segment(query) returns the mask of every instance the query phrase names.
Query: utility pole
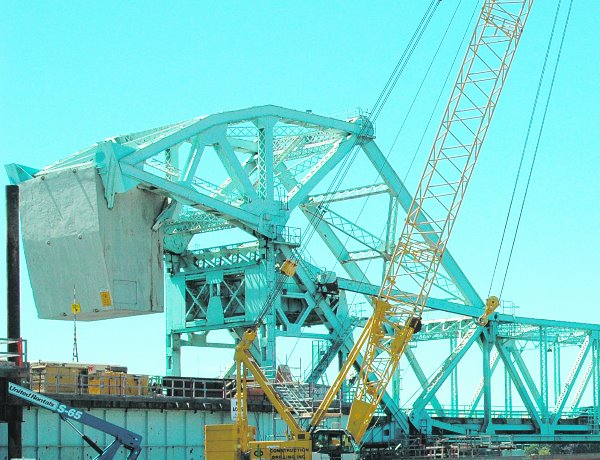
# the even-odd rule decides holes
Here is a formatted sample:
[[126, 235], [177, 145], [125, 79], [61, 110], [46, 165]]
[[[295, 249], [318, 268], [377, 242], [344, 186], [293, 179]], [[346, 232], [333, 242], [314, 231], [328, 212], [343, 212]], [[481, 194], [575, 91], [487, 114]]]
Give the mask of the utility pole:
[[[17, 185], [6, 185], [6, 198], [7, 240], [6, 253], [7, 275], [7, 339], [19, 339], [21, 334], [20, 329], [20, 291], [19, 228], [19, 189]], [[15, 406], [9, 411], [8, 432], [8, 458], [22, 458], [22, 406]], [[18, 360], [16, 356], [19, 351], [18, 343], [8, 343], [9, 360], [17, 364]]]

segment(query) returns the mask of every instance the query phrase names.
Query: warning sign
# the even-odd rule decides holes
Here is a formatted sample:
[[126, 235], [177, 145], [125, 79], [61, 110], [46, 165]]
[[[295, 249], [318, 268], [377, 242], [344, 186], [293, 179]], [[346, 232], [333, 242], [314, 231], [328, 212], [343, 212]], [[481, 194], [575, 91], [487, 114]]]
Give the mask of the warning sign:
[[235, 422], [238, 418], [238, 402], [237, 398], [232, 398], [231, 401], [231, 420]]
[[100, 295], [101, 305], [106, 308], [113, 306], [112, 305], [112, 301], [111, 296], [109, 291], [100, 291]]

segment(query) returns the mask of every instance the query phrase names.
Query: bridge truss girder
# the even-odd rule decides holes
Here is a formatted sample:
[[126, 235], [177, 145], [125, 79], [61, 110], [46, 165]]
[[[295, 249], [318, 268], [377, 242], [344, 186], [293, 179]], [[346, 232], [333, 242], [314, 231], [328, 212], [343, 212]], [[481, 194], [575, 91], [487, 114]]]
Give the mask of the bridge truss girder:
[[[535, 319], [503, 314], [494, 314], [487, 326], [478, 325], [475, 318], [463, 317], [425, 322], [422, 332], [415, 335], [413, 343], [445, 340], [456, 345], [429, 379], [420, 381], [421, 390], [411, 404], [410, 418], [412, 423], [425, 434], [468, 435], [488, 435], [499, 441], [512, 440], [516, 442], [599, 442], [600, 438], [598, 429], [599, 413], [595, 404], [597, 391], [590, 376], [600, 375], [600, 369], [593, 353], [600, 343], [600, 325]], [[451, 400], [447, 406], [441, 407], [435, 395], [443, 394], [440, 389], [458, 369], [460, 362], [473, 362], [464, 358], [469, 349], [481, 350], [482, 377], [468, 405], [460, 406], [459, 401]], [[565, 381], [562, 386], [556, 387], [553, 405], [543, 390], [549, 388], [548, 380], [549, 368], [539, 357], [539, 353], [559, 353], [570, 347], [576, 352], [565, 380], [561, 376], [565, 370], [561, 368], [560, 360], [553, 360], [552, 371], [556, 381]], [[506, 375], [503, 388], [499, 388], [492, 378], [498, 368], [503, 368]], [[592, 395], [592, 407], [579, 408], [582, 393], [587, 389]], [[504, 390], [505, 407], [492, 406], [492, 395]], [[512, 392], [515, 388], [523, 409], [518, 409], [513, 405]], [[415, 373], [423, 373], [413, 362], [414, 358], [408, 360]], [[532, 374], [531, 362], [539, 364], [539, 372]], [[450, 392], [451, 398], [458, 396]]]
[[[275, 267], [283, 262], [283, 247], [297, 247], [297, 242], [286, 225], [292, 212], [300, 207], [320, 236], [329, 235], [336, 245], [329, 247], [333, 254], [351, 253], [335, 234], [344, 235], [344, 225], [333, 225], [308, 213], [317, 205], [333, 214], [331, 203], [385, 193], [406, 209], [412, 199], [373, 140], [373, 129], [365, 117], [359, 116], [343, 121], [271, 106], [266, 106], [208, 116], [152, 130], [111, 138], [77, 154], [67, 161], [80, 161], [94, 156], [105, 185], [106, 198], [110, 206], [117, 194], [135, 185], [168, 197], [169, 201], [154, 226], [165, 233], [166, 258], [172, 282], [167, 299], [168, 321], [168, 373], [180, 373], [180, 350], [182, 346], [201, 346], [228, 347], [232, 344], [210, 342], [207, 337], [211, 330], [227, 329], [235, 336], [252, 322], [275, 281]], [[308, 291], [302, 283], [290, 278], [284, 295], [275, 299], [272, 314], [268, 315], [257, 357], [267, 367], [275, 362], [275, 339], [277, 335], [327, 338], [333, 342], [340, 341], [334, 334], [299, 334], [303, 327], [313, 325], [323, 312], [310, 310], [306, 297], [318, 298], [321, 293]], [[323, 194], [309, 195], [356, 148], [362, 152], [385, 180], [382, 184], [335, 192], [333, 197]], [[254, 245], [237, 244], [199, 250], [188, 248], [193, 236], [238, 227], [255, 238]], [[452, 290], [453, 299], [479, 305], [481, 301], [451, 257], [447, 255], [449, 275], [440, 274], [440, 286]], [[201, 163], [211, 148], [228, 176], [218, 184], [207, 177]], [[343, 260], [345, 269], [356, 279], [367, 280], [357, 261]], [[259, 287], [246, 296], [248, 272], [259, 278]], [[393, 243], [388, 239], [376, 256], [385, 260]], [[395, 218], [383, 223], [395, 227]], [[310, 270], [314, 277], [318, 272], [313, 264]]]
[[[6, 168], [14, 183], [65, 168], [94, 164], [102, 180], [107, 206], [112, 207], [119, 194], [138, 187], [163, 196], [166, 202], [152, 229], [163, 234], [167, 270], [166, 299], [167, 373], [181, 375], [181, 347], [233, 348], [247, 326], [252, 324], [276, 286], [277, 266], [290, 257], [299, 261], [297, 273], [287, 280], [272, 304], [252, 352], [262, 367], [275, 369], [277, 336], [327, 341], [326, 351], [304, 377], [316, 383], [337, 355], [343, 360], [354, 343], [349, 331], [364, 324], [364, 317], [354, 314], [343, 293], [350, 292], [370, 296], [376, 294], [380, 283], [364, 266], [365, 261], [378, 260], [384, 269], [396, 240], [396, 225], [408, 209], [413, 198], [375, 142], [373, 127], [367, 117], [359, 114], [345, 121], [273, 106], [264, 106], [210, 115], [149, 130], [109, 138], [41, 170], [13, 164]], [[413, 342], [448, 339], [452, 350], [437, 373], [427, 379], [418, 353], [407, 352], [410, 364], [422, 389], [409, 416], [417, 430], [453, 433], [498, 433], [488, 385], [497, 368], [503, 368], [506, 376], [505, 419], [513, 415], [512, 388], [516, 389], [530, 417], [527, 436], [598, 440], [600, 361], [597, 326], [494, 315], [488, 328], [476, 326], [473, 319], [481, 314], [483, 302], [450, 253], [446, 252], [428, 307], [460, 317], [450, 320], [427, 322]], [[523, 358], [520, 343], [537, 343], [555, 347], [582, 346], [568, 378], [554, 377], [554, 406], [550, 408], [547, 349], [539, 344], [540, 383], [538, 387]], [[459, 427], [451, 418], [461, 414], [457, 390], [458, 365], [475, 342], [482, 352], [482, 381], [464, 414], [470, 422]], [[294, 214], [307, 218], [307, 233], [316, 233], [348, 278], [320, 269], [304, 250], [302, 236], [289, 223]], [[381, 179], [339, 190], [331, 186], [333, 173], [342, 169], [343, 161], [360, 154]], [[375, 196], [388, 198], [388, 210], [376, 227], [365, 225], [336, 207]], [[408, 415], [387, 392], [382, 403], [393, 428], [391, 437], [410, 432]], [[564, 421], [579, 408], [583, 395], [592, 389], [594, 410], [585, 414], [590, 422], [568, 432]], [[228, 245], [192, 247], [207, 236], [234, 229], [242, 230], [246, 236]], [[454, 384], [450, 410], [443, 406], [440, 391], [448, 377]], [[210, 342], [208, 334], [221, 328], [232, 335], [232, 342]], [[325, 332], [305, 331], [316, 325], [325, 326]], [[552, 367], [560, 367], [560, 354], [555, 352]], [[417, 231], [429, 232], [425, 223]]]

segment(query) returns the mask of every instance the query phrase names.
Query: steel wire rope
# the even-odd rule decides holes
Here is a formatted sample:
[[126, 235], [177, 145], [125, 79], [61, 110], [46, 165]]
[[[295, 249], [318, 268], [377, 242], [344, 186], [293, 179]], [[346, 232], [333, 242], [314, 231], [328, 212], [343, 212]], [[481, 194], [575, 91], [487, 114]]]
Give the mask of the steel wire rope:
[[[439, 4], [439, 0], [432, 0], [416, 31], [415, 31], [392, 73], [379, 96], [371, 111], [372, 117], [370, 117], [373, 123], [376, 121], [407, 64], [410, 59]], [[344, 160], [349, 159], [349, 164], [339, 169], [331, 185], [336, 184], [335, 189], [337, 190], [346, 176], [349, 169], [356, 157], [357, 153], [358, 137], [357, 140], [352, 148], [353, 150], [351, 154], [346, 156]], [[319, 218], [314, 214], [310, 221], [311, 227], [308, 240], [310, 241], [316, 229], [314, 224]], [[325, 201], [325, 212], [328, 208], [328, 203]], [[341, 172], [341, 177], [337, 177]]]
[[[373, 125], [376, 121], [388, 100], [398, 81], [422, 37], [439, 5], [440, 0], [432, 0], [398, 61], [373, 107], [369, 119]], [[369, 126], [365, 125], [361, 130], [349, 152], [344, 158], [327, 190], [326, 194], [339, 189], [357, 155], [359, 138], [367, 132]], [[260, 324], [266, 315], [274, 299], [282, 288], [286, 278], [286, 274], [280, 274], [273, 290], [268, 298], [264, 309], [257, 319], [256, 324]], [[316, 223], [320, 218], [314, 214], [309, 221], [309, 229], [308, 234], [301, 238], [300, 245], [306, 240], [298, 254], [298, 262], [316, 231]], [[324, 201], [320, 208], [327, 212], [329, 202]], [[291, 355], [299, 342], [300, 337], [298, 337], [290, 353]]]
[[[370, 120], [374, 123], [382, 110], [404, 69], [408, 61], [412, 55], [439, 4], [440, 0], [431, 0], [428, 8], [412, 36], [403, 53], [387, 81], [373, 108], [374, 115]], [[328, 189], [327, 193], [337, 189], [345, 177], [356, 156], [358, 143], [361, 136], [367, 133], [368, 126], [364, 126], [361, 130], [350, 150], [349, 154], [345, 156]], [[277, 279], [274, 288], [265, 302], [265, 306], [255, 321], [255, 326], [260, 325], [270, 309], [275, 298], [282, 288], [287, 276], [284, 274], [280, 274]], [[301, 238], [300, 245], [306, 240], [302, 250], [298, 251], [298, 259], [306, 249], [306, 246], [316, 231], [315, 224], [318, 217], [313, 215], [310, 221], [310, 229], [307, 235]], [[327, 207], [327, 202], [323, 205]]]
[[[452, 74], [452, 70], [457, 60], [465, 40], [468, 34], [471, 29], [471, 25], [476, 13], [480, 7], [480, 1], [477, 1], [473, 10], [471, 16], [464, 33], [459, 46], [453, 60], [452, 64], [438, 95], [436, 102], [425, 127], [423, 131], [404, 178], [404, 181], [406, 181], [411, 170], [420, 148], [425, 138], [428, 129], [432, 121], [439, 103], [444, 92], [444, 88]], [[398, 134], [391, 147], [395, 145]]]
[[375, 120], [381, 112], [396, 84], [408, 61], [433, 15], [439, 6], [440, 0], [432, 0], [428, 7], [415, 32], [411, 38], [390, 76], [372, 109], [372, 113]]
[[534, 100], [526, 134], [518, 166], [515, 180], [510, 200], [498, 250], [488, 292], [488, 297], [490, 296], [498, 267], [510, 219], [523, 165], [536, 112], [544, 80], [546, 68], [548, 63], [559, 14], [561, 6], [562, 0], [558, 0], [550, 36], [548, 42]]
[[559, 64], [566, 35], [573, 4], [573, 0], [570, 0], [569, 6], [564, 26], [556, 60], [544, 109], [533, 156], [532, 163], [530, 168], [525, 190], [522, 201], [514, 234], [503, 280], [500, 291], [500, 298], [501, 298], [507, 277], [520, 224], [523, 213], [534, 168], [536, 161], [540, 143], [542, 136], [546, 118]]
[[[423, 131], [408, 169], [405, 176], [404, 181], [405, 182], [424, 139], [435, 114], [440, 101], [453, 70], [458, 57], [470, 30], [476, 12], [478, 11], [480, 2], [476, 2], [458, 47], [443, 84], [442, 84], [435, 104], [432, 110], [427, 123]], [[462, 0], [456, 8], [449, 24], [440, 42], [416, 95], [409, 108], [409, 112], [405, 117], [385, 158], [389, 158], [393, 150], [401, 132], [419, 93], [438, 53], [454, 17]], [[370, 198], [369, 195], [365, 200], [356, 218], [360, 218]], [[377, 181], [381, 174], [382, 168], [379, 168], [373, 182]], [[385, 231], [385, 227], [379, 234], [379, 240], [383, 237]], [[370, 268], [372, 260], [367, 263], [366, 271]], [[355, 293], [353, 300], [360, 294]], [[350, 240], [348, 236], [346, 243]]]
[[[403, 52], [373, 107], [369, 118], [373, 125], [381, 112], [418, 44], [439, 5], [439, 0], [431, 0], [430, 4]], [[360, 137], [366, 133], [369, 126], [367, 125], [362, 128], [353, 145], [349, 154], [346, 155], [327, 191], [327, 193], [338, 190], [340, 186], [356, 157], [358, 149], [357, 148]], [[307, 243], [310, 241], [316, 230], [314, 223], [319, 219], [314, 214], [310, 221], [310, 229], [307, 238]], [[324, 207], [327, 208], [328, 202], [324, 201]]]

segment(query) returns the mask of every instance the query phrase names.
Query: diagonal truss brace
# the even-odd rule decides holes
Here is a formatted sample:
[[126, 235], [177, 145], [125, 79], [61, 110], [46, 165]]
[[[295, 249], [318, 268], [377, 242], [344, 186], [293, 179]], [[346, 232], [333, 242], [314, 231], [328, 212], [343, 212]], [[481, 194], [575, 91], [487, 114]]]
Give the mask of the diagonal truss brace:
[[421, 419], [427, 417], [425, 413], [425, 408], [433, 396], [450, 375], [465, 354], [482, 333], [482, 327], [474, 325], [462, 338], [455, 349], [451, 353], [437, 372], [432, 377], [429, 381], [427, 386], [415, 401], [413, 405], [413, 411], [410, 418], [417, 418]]
[[538, 429], [542, 429], [543, 423], [533, 401], [530, 396], [525, 385], [519, 375], [516, 367], [513, 361], [513, 357], [519, 353], [514, 346], [513, 341], [497, 339], [496, 346], [504, 365], [508, 372], [512, 381], [516, 388], [526, 409], [530, 416], [534, 424]]
[[559, 421], [568, 398], [575, 382], [579, 374], [588, 353], [591, 347], [591, 343], [590, 336], [587, 336], [584, 341], [574, 362], [566, 382], [556, 403], [554, 412], [551, 416], [550, 424], [555, 427]]

